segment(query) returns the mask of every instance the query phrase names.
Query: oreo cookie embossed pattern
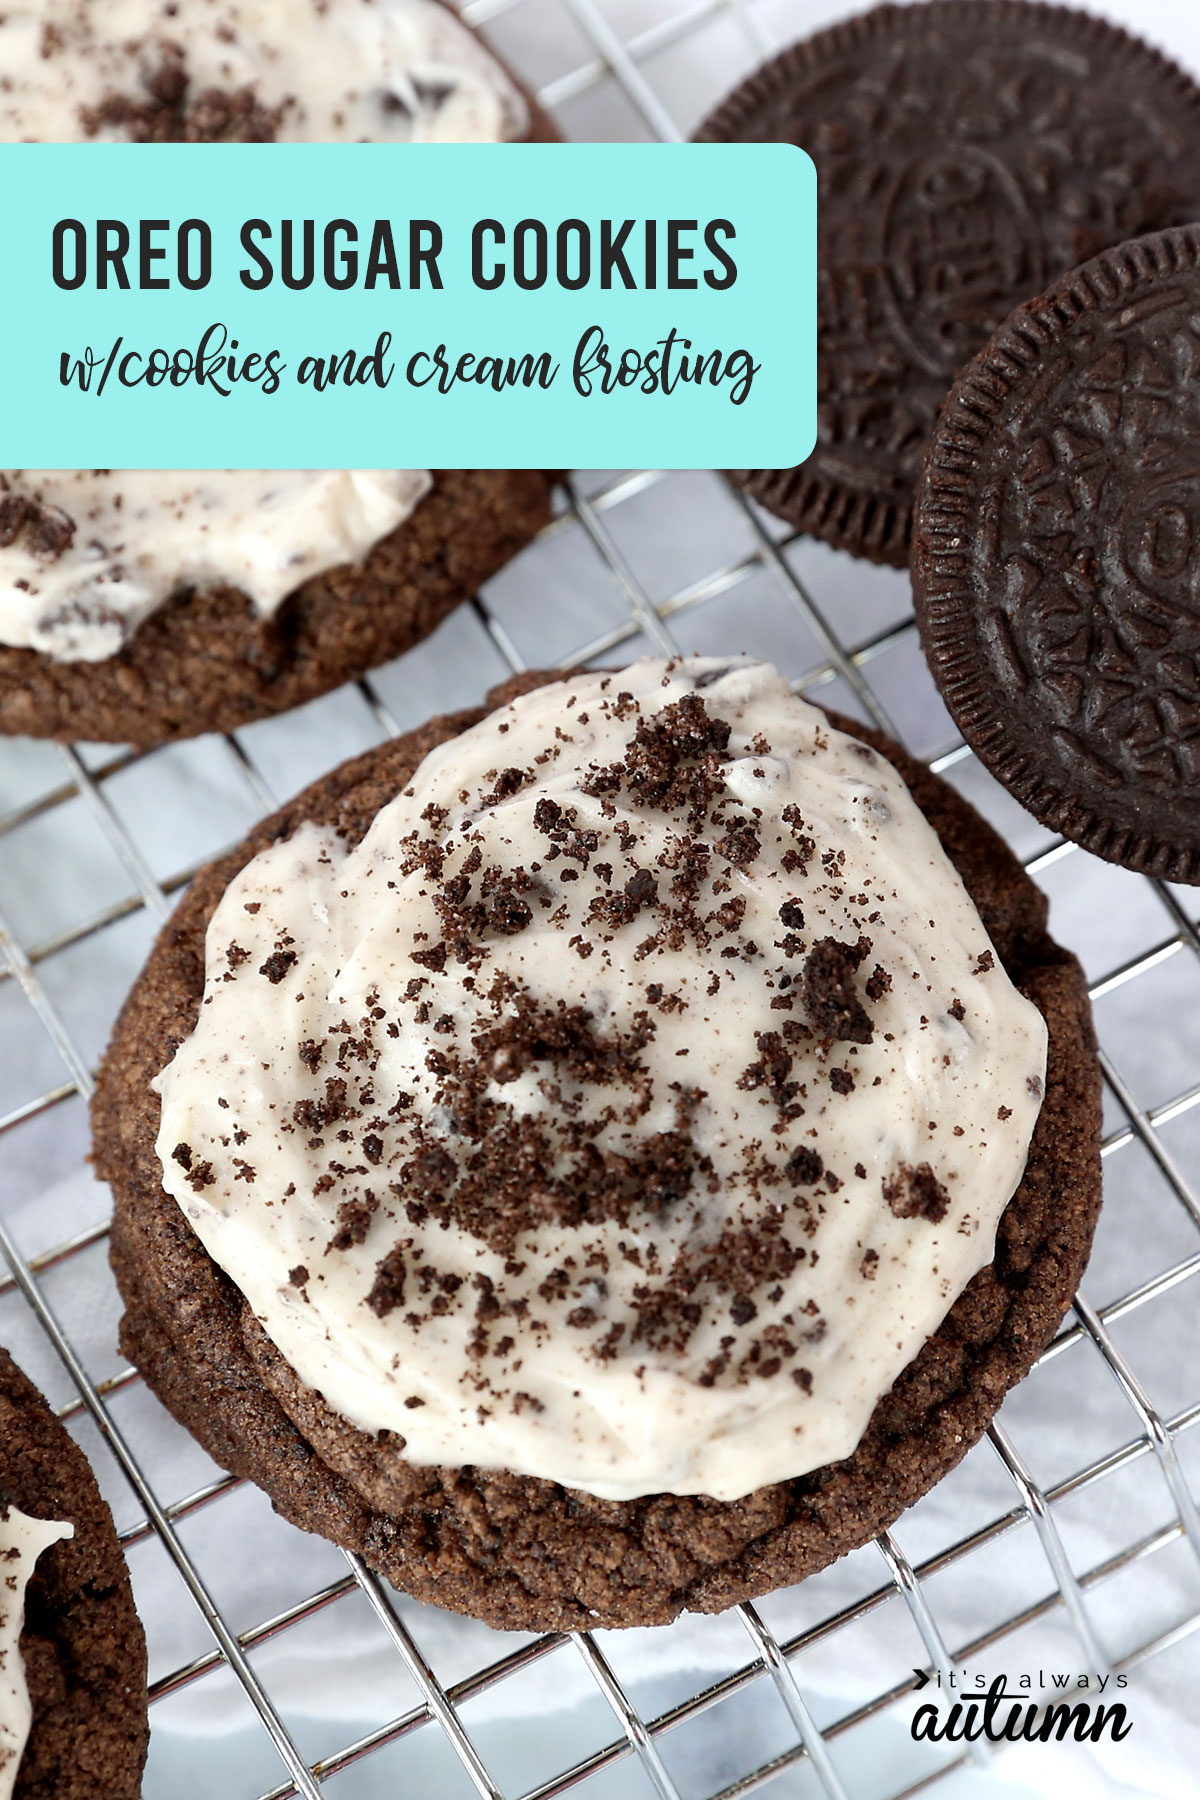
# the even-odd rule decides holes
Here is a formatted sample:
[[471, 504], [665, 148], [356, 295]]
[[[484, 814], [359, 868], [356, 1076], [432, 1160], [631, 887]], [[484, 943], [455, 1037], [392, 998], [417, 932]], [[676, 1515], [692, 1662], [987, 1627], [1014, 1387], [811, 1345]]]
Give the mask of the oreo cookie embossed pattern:
[[1061, 273], [1123, 239], [1200, 215], [1200, 91], [1176, 66], [1128, 34], [1076, 10], [1013, 0], [936, 0], [928, 5], [883, 6], [793, 46], [737, 89], [699, 129], [701, 141], [790, 141], [810, 151], [819, 179], [818, 443], [813, 455], [796, 470], [736, 472], [751, 493], [792, 525], [873, 560], [903, 565], [908, 557], [913, 492], [926, 445], [953, 376], [1016, 306]]
[[1200, 884], [1200, 391], [1200, 226], [1147, 237], [1099, 256], [1014, 315], [956, 385], [934, 438], [918, 508], [914, 564], [918, 616], [931, 666], [959, 726], [987, 765], [1041, 821], [1103, 857], [1163, 878]]

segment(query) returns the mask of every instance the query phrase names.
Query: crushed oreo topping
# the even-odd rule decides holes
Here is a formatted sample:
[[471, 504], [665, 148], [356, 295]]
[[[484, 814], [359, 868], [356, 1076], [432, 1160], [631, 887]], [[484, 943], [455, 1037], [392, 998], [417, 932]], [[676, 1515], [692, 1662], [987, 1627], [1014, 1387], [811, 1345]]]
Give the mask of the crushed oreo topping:
[[636, 726], [622, 761], [594, 771], [579, 784], [586, 795], [610, 796], [623, 791], [639, 805], [666, 813], [686, 813], [691, 827], [698, 828], [722, 791], [721, 768], [732, 730], [728, 723], [712, 716], [698, 693], [692, 691]]
[[812, 1024], [821, 1035], [834, 1040], [869, 1045], [873, 1040], [873, 1022], [855, 991], [854, 977], [867, 952], [861, 945], [853, 946], [827, 936], [812, 946], [805, 960], [803, 974], [805, 1004]]
[[785, 1166], [786, 1179], [794, 1185], [815, 1185], [824, 1175], [824, 1164], [820, 1153], [810, 1146], [801, 1145], [794, 1150], [789, 1157]]
[[[542, 1445], [571, 1441], [573, 1408], [546, 1364], [569, 1354], [586, 1410], [592, 1382], [619, 1383], [633, 1411], [674, 1370], [686, 1395], [733, 1395], [746, 1418], [774, 1382], [793, 1408], [803, 1456], [849, 1399], [840, 1360], [850, 1340], [889, 1382], [896, 1342], [944, 1300], [942, 1277], [923, 1268], [924, 1227], [957, 1213], [936, 1247], [951, 1273], [975, 1251], [956, 1226], [987, 1211], [963, 1170], [975, 1140], [942, 1152], [965, 1129], [1013, 1140], [1016, 1108], [1031, 1116], [1028, 1065], [975, 1116], [954, 1082], [977, 1050], [951, 1011], [956, 991], [984, 953], [977, 921], [961, 944], [903, 910], [903, 794], [892, 787], [857, 842], [830, 832], [845, 780], [861, 793], [862, 768], [790, 694], [760, 712], [736, 702], [741, 664], [701, 690], [669, 663], [629, 681], [599, 675], [531, 695], [429, 759], [355, 847], [308, 826], [236, 877], [212, 937], [221, 954], [188, 1055], [220, 1007], [248, 1045], [256, 1007], [291, 1054], [236, 1060], [262, 1075], [228, 1080], [209, 1128], [188, 1123], [174, 1175], [196, 1195], [200, 1231], [252, 1186], [288, 1242], [295, 1319], [361, 1336], [394, 1407], [378, 1424], [405, 1436], [416, 1460], [442, 1461], [448, 1407], [473, 1421], [460, 1460], [485, 1453], [490, 1418]], [[929, 1157], [889, 1165], [887, 1119], [907, 1107]], [[361, 1414], [358, 1391], [327, 1361], [302, 1374], [335, 1407]], [[995, 982], [980, 999], [978, 1037], [986, 1044]], [[936, 950], [916, 968], [911, 944], [923, 930]]]
[[274, 143], [289, 101], [270, 108], [262, 103], [251, 85], [227, 92], [210, 86], [193, 94], [181, 48], [176, 56], [168, 58], [143, 77], [144, 96], [111, 93], [96, 106], [81, 108], [80, 119], [83, 136], [93, 138], [106, 129], [118, 132], [131, 143]]
[[72, 546], [77, 529], [76, 522], [62, 509], [8, 488], [4, 478], [0, 476], [0, 549], [8, 549], [20, 540], [38, 557], [47, 559], [61, 556]]
[[277, 949], [260, 965], [259, 972], [274, 985], [282, 981], [295, 964], [297, 959], [294, 951], [286, 949]]
[[902, 1219], [921, 1218], [936, 1223], [944, 1217], [950, 1205], [950, 1195], [926, 1161], [914, 1167], [903, 1163], [882, 1181], [883, 1199], [894, 1216]]

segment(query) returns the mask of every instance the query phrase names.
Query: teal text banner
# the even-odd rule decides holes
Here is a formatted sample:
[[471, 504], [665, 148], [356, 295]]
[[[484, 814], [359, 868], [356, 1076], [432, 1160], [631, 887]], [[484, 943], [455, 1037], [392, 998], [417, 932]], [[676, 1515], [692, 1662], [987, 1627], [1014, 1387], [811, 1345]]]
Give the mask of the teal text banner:
[[788, 145], [36, 145], [0, 146], [6, 217], [0, 252], [4, 372], [0, 461], [15, 467], [789, 467], [806, 458], [815, 443], [815, 174], [806, 153]]

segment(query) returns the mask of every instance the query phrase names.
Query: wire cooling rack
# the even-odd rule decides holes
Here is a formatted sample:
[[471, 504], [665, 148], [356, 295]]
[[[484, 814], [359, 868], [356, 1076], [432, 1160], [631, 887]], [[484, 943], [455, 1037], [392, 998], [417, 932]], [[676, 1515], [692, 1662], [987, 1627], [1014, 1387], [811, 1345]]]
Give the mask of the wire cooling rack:
[[[1133, 1716], [1192, 1675], [1200, 1620], [1200, 1522], [1190, 1488], [1200, 1471], [1200, 1383], [1191, 1350], [1200, 1256], [1200, 948], [1196, 894], [1113, 870], [1043, 832], [996, 788], [955, 735], [923, 668], [905, 579], [792, 537], [714, 476], [638, 472], [576, 476], [542, 539], [406, 659], [292, 717], [142, 756], [91, 746], [0, 744], [0, 1252], [0, 1330], [90, 1453], [117, 1518], [149, 1636], [153, 1733], [147, 1800], [285, 1800], [285, 1796], [467, 1795], [542, 1800], [565, 1793], [712, 1800], [762, 1793], [854, 1800], [915, 1792], [938, 1780], [965, 1794], [987, 1751], [911, 1743], [918, 1669], [945, 1681], [961, 1667], [1069, 1669], [1125, 1674]], [[528, 665], [629, 659], [646, 651], [733, 649], [770, 656], [809, 694], [891, 730], [989, 813], [1051, 894], [1056, 929], [1086, 960], [1104, 1054], [1106, 1207], [1086, 1288], [1050, 1349], [958, 1471], [876, 1543], [798, 1588], [712, 1621], [685, 1620], [663, 1631], [531, 1638], [493, 1633], [393, 1594], [358, 1561], [281, 1523], [253, 1489], [224, 1475], [172, 1424], [114, 1349], [119, 1304], [106, 1265], [106, 1193], [85, 1173], [87, 1096], [110, 1022], [158, 927], [193, 872], [286, 795], [340, 759]], [[495, 37], [575, 137], [678, 137], [744, 69], [816, 19], [790, 0], [473, 0], [463, 11]]]

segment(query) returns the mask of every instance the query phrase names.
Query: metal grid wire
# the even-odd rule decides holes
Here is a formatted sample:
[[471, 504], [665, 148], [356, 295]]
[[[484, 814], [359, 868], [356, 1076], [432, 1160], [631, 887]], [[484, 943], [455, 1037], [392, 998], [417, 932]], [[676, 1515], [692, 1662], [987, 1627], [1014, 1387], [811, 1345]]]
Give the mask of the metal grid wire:
[[[253, 1710], [279, 1757], [272, 1776], [251, 1757], [238, 1798], [361, 1793], [346, 1779], [381, 1752], [404, 1793], [473, 1791], [492, 1800], [540, 1800], [575, 1791], [721, 1800], [763, 1792], [847, 1797], [915, 1792], [985, 1757], [979, 1746], [891, 1774], [865, 1771], [854, 1742], [888, 1714], [912, 1712], [913, 1661], [940, 1675], [991, 1652], [1039, 1654], [1039, 1631], [1065, 1628], [1079, 1669], [1128, 1673], [1180, 1646], [1200, 1624], [1200, 1519], [1185, 1475], [1200, 1398], [1185, 1356], [1168, 1399], [1153, 1399], [1138, 1371], [1136, 1324], [1180, 1296], [1187, 1307], [1200, 1266], [1200, 1193], [1186, 1166], [1200, 1146], [1200, 1038], [1167, 1055], [1157, 1034], [1164, 1009], [1183, 1017], [1200, 965], [1194, 895], [1102, 868], [1069, 844], [1050, 840], [1002, 798], [952, 732], [924, 676], [904, 581], [793, 539], [718, 479], [640, 472], [572, 480], [563, 509], [540, 541], [447, 626], [462, 684], [450, 704], [532, 661], [585, 662], [696, 648], [773, 649], [802, 692], [834, 703], [904, 738], [997, 817], [1071, 922], [1101, 924], [1089, 969], [1104, 1051], [1108, 1208], [1165, 1208], [1171, 1216], [1152, 1241], [1170, 1246], [1141, 1269], [1120, 1238], [1103, 1305], [1080, 1298], [1025, 1388], [1035, 1414], [1039, 1383], [1090, 1358], [1112, 1384], [1105, 1430], [1066, 1445], [1050, 1475], [997, 1423], [971, 1457], [991, 1456], [1002, 1481], [988, 1515], [934, 1546], [899, 1525], [880, 1539], [854, 1598], [810, 1605], [803, 1624], [768, 1601], [738, 1608], [743, 1650], [718, 1677], [651, 1706], [623, 1667], [620, 1634], [483, 1639], [492, 1649], [438, 1673], [444, 1654], [423, 1647], [432, 1614], [391, 1593], [357, 1558], [262, 1619], [241, 1623], [218, 1566], [191, 1547], [197, 1519], [240, 1534], [270, 1515], [233, 1511], [244, 1484], [219, 1474], [180, 1489], [176, 1460], [159, 1458], [139, 1377], [82, 1342], [71, 1272], [104, 1257], [104, 1221], [47, 1244], [1, 1221], [0, 1337], [36, 1340], [31, 1366], [94, 1456], [114, 1504], [139, 1587], [177, 1577], [201, 1638], [188, 1658], [152, 1669], [152, 1724], [175, 1698], [204, 1688]], [[0, 829], [0, 1040], [17, 1059], [0, 1099], [0, 1152], [17, 1172], [44, 1153], [55, 1171], [78, 1159], [100, 1027], [75, 1023], [74, 1004], [96, 945], [122, 943], [105, 1019], [178, 893], [218, 843], [176, 868], [162, 867], [172, 789], [154, 787], [175, 751], [146, 754], [26, 745]], [[610, 135], [680, 136], [721, 87], [798, 27], [784, 0], [472, 0], [463, 11], [527, 66], [571, 135], [587, 136], [600, 99], [629, 118]], [[348, 751], [416, 722], [428, 708], [421, 649], [326, 704], [311, 769], [281, 768], [276, 721], [207, 744], [190, 779], [236, 794], [244, 822]], [[314, 1755], [262, 1652], [357, 1597], [380, 1631], [381, 1686], [412, 1698], [355, 1738]], [[577, 1658], [607, 1727], [528, 1785], [502, 1781], [471, 1707], [505, 1682], [558, 1681], [564, 1658]], [[966, 1592], [984, 1558], [1004, 1556], [1024, 1531], [1039, 1572], [1003, 1614], [951, 1644], [938, 1621], [947, 1592]], [[870, 1681], [851, 1706], [832, 1707], [805, 1680], [810, 1660], [824, 1652], [852, 1664], [854, 1643], [881, 1641], [888, 1609], [909, 1634], [890, 1681]], [[102, 897], [71, 893], [72, 870], [53, 865], [40, 892], [3, 871], [28, 867], [42, 831], [62, 819], [103, 848], [115, 872]], [[778, 1703], [772, 1728], [736, 1728], [736, 1761], [685, 1765], [672, 1751], [690, 1727], [751, 1693]], [[1143, 1500], [1119, 1548], [1091, 1561], [1071, 1520], [1108, 1513], [1113, 1485], [1140, 1469], [1156, 1478], [1157, 1500]], [[1118, 1652], [1121, 1580], [1170, 1566], [1172, 1605]], [[554, 72], [537, 63], [548, 9], [557, 9], [581, 48], [578, 62]], [[414, 1787], [406, 1754], [433, 1733], [447, 1754], [436, 1787]], [[539, 589], [556, 603], [548, 635], [522, 630], [527, 599]], [[276, 1524], [263, 1556], [312, 1542]], [[152, 1753], [147, 1795], [173, 1793]], [[150, 1574], [135, 1559], [155, 1545], [160, 1553]], [[98, 1303], [88, 1304], [115, 1321], [115, 1293]], [[703, 63], [708, 86], [680, 82]]]

